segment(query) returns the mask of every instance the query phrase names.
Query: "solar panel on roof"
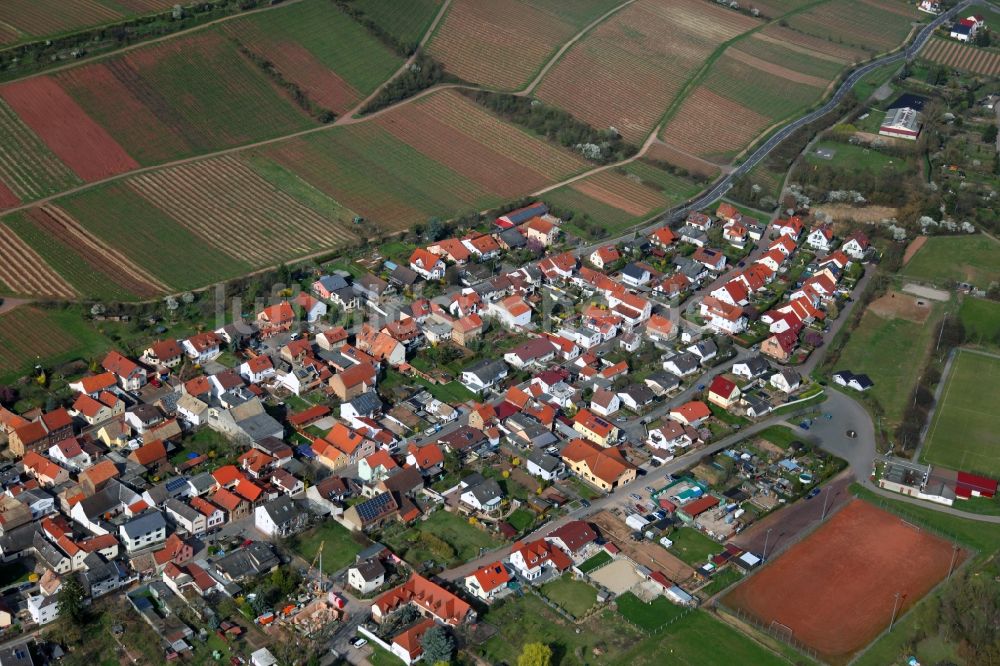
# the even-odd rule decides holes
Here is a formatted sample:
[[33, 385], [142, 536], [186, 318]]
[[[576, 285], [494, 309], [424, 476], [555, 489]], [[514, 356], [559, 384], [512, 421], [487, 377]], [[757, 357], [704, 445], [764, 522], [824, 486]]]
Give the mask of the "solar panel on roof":
[[187, 479], [184, 477], [179, 477], [174, 479], [169, 480], [166, 484], [166, 489], [169, 491], [173, 491], [178, 489], [182, 487], [187, 484]]

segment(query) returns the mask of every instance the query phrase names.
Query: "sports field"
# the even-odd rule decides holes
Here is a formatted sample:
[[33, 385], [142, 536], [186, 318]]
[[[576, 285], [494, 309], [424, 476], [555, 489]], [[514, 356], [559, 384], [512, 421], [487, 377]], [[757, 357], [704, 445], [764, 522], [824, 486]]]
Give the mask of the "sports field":
[[1000, 476], [1000, 441], [996, 438], [1000, 428], [1000, 415], [996, 408], [996, 396], [1000, 394], [1000, 358], [969, 350], [960, 350], [955, 357], [948, 375], [923, 448], [923, 457], [926, 462], [939, 464], [950, 469], [980, 473], [995, 478]]
[[826, 524], [748, 578], [725, 597], [723, 602], [726, 606], [752, 618], [789, 642], [802, 644], [815, 651], [822, 660], [834, 664], [845, 664], [858, 651], [875, 639], [889, 623], [898, 598], [897, 614], [902, 615], [948, 574], [953, 558], [956, 566], [968, 556], [965, 550], [954, 550], [952, 543], [906, 522], [861, 500], [854, 500], [833, 516]]
[[967, 342], [979, 345], [987, 345], [1000, 346], [1000, 302], [968, 296], [963, 299], [959, 312], [959, 316], [965, 329]]

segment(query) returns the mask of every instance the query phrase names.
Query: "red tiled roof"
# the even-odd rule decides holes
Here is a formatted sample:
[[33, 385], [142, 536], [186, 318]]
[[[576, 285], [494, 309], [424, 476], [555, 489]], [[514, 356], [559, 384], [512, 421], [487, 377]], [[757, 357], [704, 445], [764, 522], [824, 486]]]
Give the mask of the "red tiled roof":
[[507, 584], [510, 580], [510, 576], [508, 571], [499, 560], [478, 569], [472, 574], [481, 588], [486, 594], [501, 586]]

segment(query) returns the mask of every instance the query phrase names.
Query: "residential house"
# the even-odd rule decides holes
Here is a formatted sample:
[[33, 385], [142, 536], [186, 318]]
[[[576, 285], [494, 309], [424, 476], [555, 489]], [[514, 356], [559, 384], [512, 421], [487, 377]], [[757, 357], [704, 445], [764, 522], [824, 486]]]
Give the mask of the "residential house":
[[545, 540], [559, 548], [571, 557], [578, 558], [588, 550], [590, 546], [598, 541], [599, 535], [589, 523], [581, 520], [571, 520], [546, 535]]
[[615, 447], [600, 447], [578, 438], [570, 441], [561, 452], [562, 459], [569, 469], [582, 479], [606, 492], [611, 491], [634, 480], [637, 473], [635, 467], [626, 461], [622, 453]]
[[623, 406], [634, 413], [638, 413], [644, 410], [653, 402], [655, 395], [652, 390], [644, 384], [632, 384], [617, 392]]
[[496, 386], [506, 378], [508, 373], [508, 367], [502, 360], [483, 359], [462, 371], [461, 383], [476, 394]]
[[621, 399], [617, 393], [611, 390], [598, 388], [594, 391], [590, 403], [590, 410], [594, 413], [605, 418], [609, 417], [618, 411], [621, 406]]
[[651, 244], [662, 249], [666, 249], [677, 240], [677, 235], [669, 227], [665, 226], [657, 229], [650, 233], [649, 238]]
[[309, 513], [301, 509], [296, 502], [286, 495], [282, 495], [277, 498], [254, 508], [254, 527], [260, 532], [269, 537], [279, 537], [284, 538], [302, 530], [306, 525]]
[[621, 259], [621, 254], [615, 245], [608, 245], [602, 246], [592, 252], [589, 258], [590, 263], [599, 269], [603, 269], [608, 266], [615, 263]]
[[348, 401], [374, 388], [376, 384], [376, 368], [368, 362], [361, 362], [333, 375], [329, 381], [329, 385], [334, 394], [342, 401]]
[[116, 395], [106, 391], [100, 393], [97, 399], [82, 393], [78, 395], [72, 406], [71, 413], [85, 421], [89, 425], [93, 426], [123, 415], [125, 411], [125, 403]]
[[533, 241], [544, 247], [548, 247], [553, 244], [558, 236], [559, 230], [555, 223], [556, 218], [550, 215], [533, 217], [522, 225], [520, 229], [530, 243]]
[[831, 225], [825, 224], [821, 224], [813, 229], [808, 236], [805, 243], [810, 247], [818, 251], [826, 252], [830, 252], [833, 246], [834, 237]]
[[30, 451], [24, 455], [22, 462], [25, 473], [36, 479], [39, 485], [46, 487], [51, 487], [64, 483], [69, 480], [69, 472], [65, 469], [48, 458], [35, 451]]
[[523, 369], [529, 366], [541, 367], [553, 360], [556, 355], [557, 348], [547, 337], [538, 337], [530, 339], [514, 348], [504, 355], [504, 360], [513, 367], [517, 369]]
[[168, 498], [163, 505], [163, 509], [169, 519], [176, 525], [178, 529], [191, 535], [197, 536], [205, 533], [207, 529], [207, 517], [201, 512], [179, 499], [173, 498]]
[[430, 618], [440, 623], [453, 627], [475, 620], [476, 614], [469, 604], [430, 580], [414, 573], [407, 582], [379, 596], [373, 603], [371, 609], [371, 619], [379, 625], [393, 612], [406, 605], [413, 605], [422, 616]]
[[481, 601], [489, 603], [507, 588], [509, 584], [513, 579], [510, 573], [502, 562], [497, 561], [481, 567], [465, 578], [464, 587], [472, 596]]
[[[351, 286], [347, 279], [340, 275], [335, 274], [322, 276], [311, 285], [311, 291], [322, 299], [331, 302], [345, 311], [353, 311], [359, 304], [359, 296], [356, 288]], [[316, 318], [326, 315], [327, 309], [325, 304], [315, 302], [314, 298], [300, 304], [307, 313], [306, 303], [310, 306]], [[299, 294], [300, 298], [305, 295]]]
[[801, 384], [801, 376], [796, 370], [789, 368], [783, 368], [770, 377], [769, 384], [773, 387], [787, 394], [791, 393], [798, 389]]
[[801, 218], [797, 216], [790, 216], [792, 217], [778, 219], [773, 222], [773, 230], [780, 236], [788, 236], [794, 241], [798, 241], [800, 235], [803, 230], [804, 226]]
[[720, 374], [715, 377], [708, 389], [707, 398], [709, 402], [727, 410], [739, 401], [741, 391], [733, 381]]
[[512, 567], [521, 578], [531, 581], [540, 577], [546, 569], [561, 573], [572, 566], [572, 560], [560, 549], [544, 539], [539, 539], [531, 542], [517, 542], [513, 544], [509, 560]]
[[586, 439], [603, 447], [609, 446], [618, 439], [619, 431], [617, 427], [587, 409], [582, 409], [577, 412], [573, 419], [573, 429]]
[[255, 384], [259, 384], [265, 382], [274, 376], [276, 371], [270, 356], [265, 354], [261, 354], [244, 361], [239, 367], [239, 373], [248, 383]]
[[291, 330], [296, 321], [296, 314], [291, 304], [287, 301], [282, 301], [265, 308], [256, 315], [256, 321], [261, 331], [262, 335], [267, 336], [283, 331]]
[[56, 443], [48, 451], [48, 455], [55, 461], [61, 465], [76, 472], [79, 472], [91, 466], [93, 462], [91, 455], [82, 448], [78, 439], [74, 437], [71, 437]]
[[497, 301], [490, 301], [485, 310], [486, 315], [497, 319], [505, 328], [513, 330], [524, 328], [531, 323], [532, 309], [520, 294], [514, 294]]
[[475, 511], [485, 513], [491, 513], [496, 511], [500, 508], [503, 497], [503, 493], [496, 479], [484, 479], [480, 473], [475, 473], [462, 480], [459, 485], [460, 494], [459, 499], [462, 504]]
[[741, 361], [736, 362], [732, 367], [732, 371], [734, 375], [748, 379], [756, 379], [763, 376], [769, 372], [771, 368], [767, 360], [758, 355], [756, 355]]
[[175, 367], [180, 364], [184, 356], [184, 352], [181, 345], [174, 339], [166, 339], [154, 343], [148, 348], [144, 352], [140, 360], [144, 363], [158, 369], [166, 369]]
[[706, 267], [709, 271], [717, 272], [721, 271], [725, 268], [727, 259], [723, 252], [709, 248], [700, 247], [690, 256], [694, 261], [699, 263]]
[[648, 376], [644, 379], [644, 383], [658, 396], [663, 396], [672, 391], [676, 390], [680, 385], [680, 378], [676, 375], [670, 372], [663, 371], [654, 373]]
[[369, 303], [373, 304], [377, 304], [381, 303], [383, 296], [389, 291], [389, 283], [381, 278], [371, 273], [365, 273], [356, 280], [353, 286], [355, 291], [365, 300]]
[[840, 249], [850, 257], [859, 261], [864, 259], [870, 246], [870, 242], [868, 237], [863, 231], [856, 231], [849, 234], [846, 238]]
[[162, 513], [156, 510], [149, 510], [121, 524], [119, 529], [121, 542], [130, 554], [157, 545], [165, 540], [167, 526], [166, 521]]
[[559, 477], [565, 470], [565, 466], [560, 459], [539, 450], [532, 450], [527, 456], [525, 469], [530, 475], [538, 477], [545, 481], [552, 481]]
[[359, 531], [381, 526], [398, 516], [400, 507], [398, 502], [391, 492], [381, 492], [370, 499], [359, 502], [348, 507], [343, 514], [343, 521], [347, 527], [353, 531]]
[[69, 388], [76, 392], [86, 394], [95, 399], [103, 392], [111, 390], [117, 386], [117, 378], [112, 372], [105, 372], [97, 375], [85, 376], [78, 380], [68, 384]]
[[748, 319], [742, 307], [731, 305], [711, 296], [703, 298], [700, 307], [700, 313], [710, 328], [717, 332], [735, 335], [745, 331], [748, 325]]
[[116, 377], [118, 384], [123, 390], [136, 391], [146, 384], [147, 378], [147, 373], [146, 369], [116, 351], [110, 351], [102, 361], [102, 366], [107, 372], [111, 372]]
[[774, 359], [780, 362], [786, 362], [791, 356], [797, 346], [798, 340], [798, 331], [794, 329], [779, 333], [775, 333], [763, 341], [760, 349], [761, 353]]
[[222, 342], [221, 338], [214, 332], [204, 332], [192, 336], [186, 339], [182, 342], [182, 346], [187, 356], [198, 364], [203, 364], [218, 357], [221, 353], [220, 346]]
[[376, 483], [386, 478], [395, 470], [399, 468], [399, 466], [386, 450], [380, 449], [361, 460], [358, 464], [358, 477], [363, 481], [371, 483]]
[[385, 583], [386, 568], [378, 558], [369, 558], [358, 562], [347, 569], [347, 584], [363, 595], [371, 594]]
[[419, 446], [412, 442], [409, 447], [406, 461], [407, 465], [416, 467], [420, 471], [423, 476], [430, 477], [435, 476], [443, 471], [444, 454], [440, 446], [435, 443]]
[[679, 354], [676, 354], [668, 359], [663, 363], [663, 369], [678, 377], [684, 377], [696, 373], [700, 366], [700, 358], [690, 352], [686, 351]]
[[690, 401], [675, 408], [669, 412], [669, 417], [682, 424], [696, 428], [708, 418], [712, 415], [708, 406], [704, 403], [700, 401]]
[[439, 280], [443, 278], [445, 273], [446, 267], [444, 260], [437, 255], [424, 248], [417, 248], [412, 253], [409, 260], [409, 268], [426, 280]]
[[628, 263], [622, 270], [621, 275], [622, 282], [632, 287], [639, 287], [644, 286], [649, 283], [653, 276], [650, 268], [642, 263]]

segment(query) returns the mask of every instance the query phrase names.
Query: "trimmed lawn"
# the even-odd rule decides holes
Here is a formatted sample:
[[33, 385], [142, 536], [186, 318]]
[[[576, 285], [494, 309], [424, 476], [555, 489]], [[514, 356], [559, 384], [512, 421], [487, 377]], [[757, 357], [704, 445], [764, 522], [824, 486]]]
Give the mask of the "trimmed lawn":
[[669, 551], [685, 562], [693, 566], [697, 566], [706, 562], [708, 558], [719, 553], [722, 546], [696, 529], [688, 527], [681, 527], [670, 534], [669, 538], [674, 542]]
[[508, 517], [507, 522], [519, 532], [523, 532], [532, 526], [535, 521], [535, 517], [532, 512], [524, 509], [517, 509]]
[[564, 576], [543, 585], [540, 589], [541, 593], [550, 600], [577, 618], [583, 617], [596, 603], [596, 589], [586, 582], [575, 580], [568, 575]]
[[585, 574], [595, 570], [609, 563], [613, 560], [612, 556], [605, 551], [602, 550], [582, 563], [578, 568]]
[[960, 351], [956, 356], [944, 385], [942, 395], [926, 438], [923, 454], [924, 461], [938, 464], [951, 469], [973, 472], [996, 478], [1000, 473], [1000, 446], [995, 437], [1000, 428], [1000, 416], [996, 409], [995, 398], [1000, 392], [1000, 359], [970, 351]]
[[[822, 166], [838, 167], [850, 171], [871, 174], [878, 174], [886, 172], [899, 173], [909, 170], [907, 161], [903, 158], [889, 155], [864, 147], [836, 142], [819, 142], [806, 157], [807, 163]], [[829, 160], [816, 154], [818, 150], [829, 150], [834, 152], [833, 156]]]
[[334, 521], [330, 520], [298, 536], [293, 542], [293, 550], [307, 562], [312, 562], [321, 544], [325, 542], [322, 558], [323, 562], [322, 568], [325, 573], [332, 574], [354, 562], [356, 556], [364, 547], [356, 541], [350, 531]]
[[787, 426], [777, 426], [771, 426], [757, 433], [757, 437], [764, 439], [773, 444], [783, 449], [787, 449], [791, 443], [799, 439], [792, 430]]
[[598, 498], [602, 495], [598, 490], [588, 485], [588, 484], [574, 476], [572, 477], [570, 483], [573, 488], [579, 495], [582, 499], [591, 500]]
[[[847, 369], [853, 372], [868, 374], [875, 385], [864, 395], [873, 397], [882, 406], [886, 423], [891, 428], [899, 423], [911, 396], [938, 328], [937, 324], [942, 312], [942, 304], [936, 302], [926, 323], [919, 323], [899, 318], [886, 319], [869, 310], [865, 312], [858, 327], [851, 333], [838, 361], [836, 370]], [[855, 396], [859, 395], [853, 391], [848, 392]]]
[[629, 592], [617, 597], [616, 602], [619, 613], [635, 625], [647, 632], [658, 630], [668, 622], [680, 616], [685, 612], [684, 608], [672, 603], [664, 597], [658, 597], [652, 602], [648, 604]]
[[942, 285], [948, 281], [967, 282], [984, 289], [988, 287], [991, 282], [1000, 280], [1000, 243], [979, 234], [966, 236], [938, 236], [929, 238], [924, 245], [901, 271], [902, 275], [927, 280]]
[[983, 345], [1000, 346], [1000, 302], [966, 296], [963, 300], [958, 314], [965, 328], [968, 341]]
[[709, 597], [721, 592], [731, 585], [742, 579], [743, 577], [739, 570], [734, 567], [729, 566], [713, 576], [710, 583], [701, 589], [700, 592]]

